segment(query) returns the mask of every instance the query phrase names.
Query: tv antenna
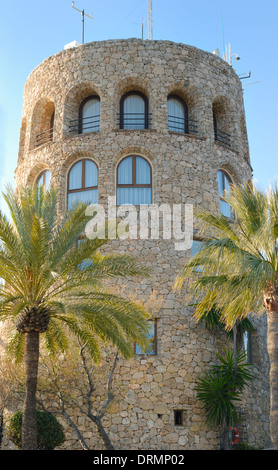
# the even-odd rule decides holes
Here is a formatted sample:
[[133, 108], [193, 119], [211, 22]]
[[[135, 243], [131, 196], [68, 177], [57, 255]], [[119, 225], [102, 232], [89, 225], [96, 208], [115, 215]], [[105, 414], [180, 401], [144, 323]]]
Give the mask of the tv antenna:
[[79, 12], [81, 13], [82, 17], [82, 44], [84, 44], [84, 17], [86, 16], [91, 19], [93, 19], [92, 13], [89, 15], [86, 14], [84, 10], [85, 9], [81, 10], [80, 10], [74, 6], [74, 1], [72, 1], [72, 8], [73, 8]]

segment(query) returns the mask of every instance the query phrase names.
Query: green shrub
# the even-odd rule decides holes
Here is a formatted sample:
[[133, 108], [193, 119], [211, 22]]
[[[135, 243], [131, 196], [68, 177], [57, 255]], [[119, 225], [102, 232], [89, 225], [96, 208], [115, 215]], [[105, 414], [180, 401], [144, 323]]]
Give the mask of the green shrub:
[[[50, 413], [41, 411], [37, 411], [37, 434], [38, 450], [52, 450], [56, 447], [62, 445], [65, 441], [65, 436], [64, 432], [63, 427], [55, 417]], [[18, 410], [12, 417], [9, 423], [7, 430], [7, 435], [10, 440], [16, 445], [18, 449], [22, 448], [21, 430], [22, 426], [22, 412]]]

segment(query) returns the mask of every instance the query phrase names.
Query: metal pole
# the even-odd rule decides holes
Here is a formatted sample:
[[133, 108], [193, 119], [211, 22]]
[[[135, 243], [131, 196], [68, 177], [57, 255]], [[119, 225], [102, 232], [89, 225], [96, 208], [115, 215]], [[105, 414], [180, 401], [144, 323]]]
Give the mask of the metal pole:
[[84, 10], [83, 8], [82, 15], [82, 44], [84, 44]]
[[74, 6], [74, 1], [72, 1], [72, 8], [73, 8], [79, 12], [81, 13], [82, 17], [82, 44], [84, 44], [84, 17], [86, 16], [91, 19], [93, 19], [93, 18], [92, 14], [88, 15], [85, 13], [84, 9], [82, 10], [80, 10]]
[[153, 35], [152, 18], [152, 0], [148, 0], [148, 17], [149, 21], [148, 28], [148, 36], [151, 41], [153, 39]]

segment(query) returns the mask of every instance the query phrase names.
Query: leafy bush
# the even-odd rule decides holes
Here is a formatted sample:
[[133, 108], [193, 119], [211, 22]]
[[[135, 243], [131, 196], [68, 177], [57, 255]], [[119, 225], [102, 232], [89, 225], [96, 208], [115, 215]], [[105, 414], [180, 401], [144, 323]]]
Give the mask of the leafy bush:
[[[56, 447], [62, 445], [65, 441], [65, 436], [64, 432], [63, 427], [55, 417], [50, 413], [41, 411], [37, 411], [37, 432], [38, 450], [52, 450]], [[22, 422], [22, 412], [18, 410], [12, 417], [9, 423], [7, 431], [7, 435], [10, 440], [16, 445], [19, 450], [22, 446], [21, 434]]]
[[217, 425], [233, 425], [238, 417], [236, 411], [235, 402], [240, 401], [243, 389], [253, 377], [251, 373], [248, 369], [249, 365], [245, 361], [245, 353], [238, 354], [236, 360], [236, 370], [235, 368], [233, 351], [226, 350], [224, 357], [217, 354], [219, 364], [212, 366], [210, 370], [201, 378], [197, 380], [195, 389], [197, 392], [197, 398], [203, 403], [203, 407], [207, 414], [207, 423]]

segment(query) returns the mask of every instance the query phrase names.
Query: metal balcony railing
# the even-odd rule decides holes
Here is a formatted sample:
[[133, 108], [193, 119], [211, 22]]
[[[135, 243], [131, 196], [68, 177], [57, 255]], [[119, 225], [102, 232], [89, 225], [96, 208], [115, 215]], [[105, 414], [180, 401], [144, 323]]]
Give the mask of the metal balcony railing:
[[151, 114], [149, 113], [121, 113], [117, 115], [118, 125], [120, 129], [128, 129], [132, 130], [141, 129], [149, 129], [152, 118]]
[[53, 140], [53, 128], [48, 129], [48, 130], [36, 135], [35, 142], [35, 146], [37, 147], [46, 143]]
[[215, 129], [215, 140], [229, 147], [231, 147], [231, 135], [223, 131], [217, 129], [216, 131]]
[[198, 134], [198, 130], [197, 121], [192, 119], [186, 119], [182, 117], [168, 115], [168, 130], [175, 132], [178, 132], [188, 134]]
[[87, 117], [86, 117], [82, 119], [78, 119], [70, 120], [69, 127], [69, 129], [70, 133], [77, 134], [92, 132], [96, 132], [99, 131], [100, 125], [100, 115], [95, 115]]

